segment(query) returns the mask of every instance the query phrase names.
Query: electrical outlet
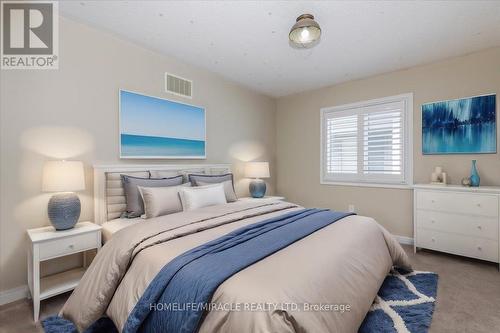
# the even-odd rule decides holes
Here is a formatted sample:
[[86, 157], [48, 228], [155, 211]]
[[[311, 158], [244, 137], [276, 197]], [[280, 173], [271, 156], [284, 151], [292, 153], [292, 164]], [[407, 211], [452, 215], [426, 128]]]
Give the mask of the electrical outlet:
[[349, 204], [348, 207], [348, 211], [351, 212], [355, 212], [355, 206], [353, 204]]

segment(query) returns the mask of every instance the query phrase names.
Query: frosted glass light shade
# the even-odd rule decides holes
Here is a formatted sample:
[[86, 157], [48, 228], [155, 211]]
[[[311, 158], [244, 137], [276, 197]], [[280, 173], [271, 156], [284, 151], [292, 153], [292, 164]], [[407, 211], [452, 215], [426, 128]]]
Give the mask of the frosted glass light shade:
[[289, 36], [290, 41], [296, 46], [305, 48], [313, 46], [319, 39], [321, 35], [321, 29], [318, 23], [314, 20], [314, 16], [310, 14], [303, 14], [297, 18], [296, 22], [290, 31]]
[[46, 192], [71, 192], [80, 191], [85, 189], [85, 184], [83, 163], [80, 161], [49, 161], [45, 163], [43, 171], [42, 190]]
[[248, 162], [245, 167], [245, 176], [249, 178], [269, 178], [270, 176], [269, 167], [269, 163], [267, 162]]

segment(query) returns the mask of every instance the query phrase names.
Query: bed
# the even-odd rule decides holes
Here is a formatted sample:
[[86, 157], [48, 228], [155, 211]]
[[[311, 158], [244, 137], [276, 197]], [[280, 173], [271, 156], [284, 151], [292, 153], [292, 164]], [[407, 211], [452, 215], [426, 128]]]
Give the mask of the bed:
[[150, 171], [156, 172], [163, 176], [184, 175], [191, 173], [196, 173], [212, 175], [227, 173], [231, 172], [230, 165], [220, 164], [212, 164], [208, 165], [114, 165], [94, 165], [94, 187], [95, 191], [94, 200], [94, 211], [96, 223], [102, 225], [102, 239], [105, 244], [116, 232], [127, 227], [143, 221], [140, 217], [134, 218], [126, 218], [122, 217], [126, 206], [126, 200], [123, 187], [120, 178], [122, 174], [139, 177], [148, 177]]
[[[402, 248], [390, 234], [371, 218], [322, 210], [305, 209], [293, 203], [269, 200], [261, 201], [255, 200], [241, 201], [162, 216], [146, 220], [127, 221], [119, 218], [119, 205], [123, 205], [122, 199], [112, 198], [120, 195], [115, 175], [127, 172], [143, 172], [152, 166], [130, 166], [125, 167], [99, 167], [95, 169], [96, 215], [102, 224], [112, 223], [114, 227], [108, 229], [107, 241], [62, 309], [60, 315], [72, 321], [81, 332], [102, 316], [108, 316], [119, 330], [125, 332], [145, 331], [186, 332], [356, 332], [362, 322], [387, 274], [394, 265], [409, 269], [409, 262]], [[226, 165], [205, 165], [201, 166], [155, 166], [182, 173], [201, 168], [208, 174], [224, 173], [231, 169]], [[193, 265], [195, 261], [183, 262], [178, 260], [212, 245], [213, 261]], [[241, 236], [240, 231], [255, 234], [255, 228], [266, 228], [280, 222], [280, 228], [271, 228], [257, 237], [222, 247], [221, 243]], [[204, 294], [208, 295], [203, 303], [213, 307], [186, 310], [185, 305], [194, 303]], [[166, 303], [185, 306], [181, 308], [164, 310]], [[226, 275], [220, 271], [232, 269], [232, 265], [238, 267]], [[268, 253], [254, 254], [268, 247]], [[253, 242], [260, 245], [243, 248]], [[168, 279], [169, 269], [175, 271]], [[317, 229], [312, 229], [315, 222], [319, 224]], [[237, 261], [249, 261], [245, 265]]]
[[143, 219], [140, 218], [119, 218], [108, 221], [102, 225], [102, 237], [103, 243], [105, 243], [110, 240], [115, 233], [127, 227], [134, 225], [138, 223]]

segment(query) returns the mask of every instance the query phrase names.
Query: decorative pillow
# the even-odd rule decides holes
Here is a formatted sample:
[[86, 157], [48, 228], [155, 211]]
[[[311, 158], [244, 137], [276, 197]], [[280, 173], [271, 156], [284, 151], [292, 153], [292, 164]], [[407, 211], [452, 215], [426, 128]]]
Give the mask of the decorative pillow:
[[[196, 168], [198, 169], [193, 169], [183, 170], [179, 172], [184, 176], [184, 181], [186, 182], [190, 182], [190, 178], [189, 178], [191, 174], [202, 175], [206, 175], [206, 172], [204, 168]], [[193, 186], [197, 186], [195, 185], [193, 184]]]
[[182, 184], [182, 177], [181, 175], [174, 177], [161, 179], [145, 178], [141, 178], [124, 175], [121, 175], [123, 185], [126, 199], [126, 211], [124, 216], [128, 218], [140, 217], [144, 212], [144, 207], [142, 198], [139, 191], [138, 186], [149, 187], [159, 187], [176, 186]]
[[178, 173], [180, 172], [169, 170], [151, 170], [149, 171], [151, 179], [152, 178], [168, 178], [175, 177], [181, 174]]
[[183, 210], [179, 194], [182, 189], [190, 186], [190, 182], [179, 186], [159, 187], [146, 187], [138, 186], [141, 195], [144, 203], [144, 209], [145, 213], [143, 216], [147, 219], [159, 216], [180, 212]]
[[179, 192], [183, 208], [184, 211], [188, 211], [203, 207], [227, 203], [224, 191], [224, 187], [223, 184], [212, 184], [214, 185], [200, 186], [198, 187], [184, 188]]
[[[222, 184], [224, 188], [227, 203], [228, 202], [234, 202], [238, 200], [233, 186], [233, 182], [230, 180], [226, 180], [228, 181], [223, 181], [219, 184]], [[204, 186], [213, 184], [213, 183], [202, 181], [197, 181], [198, 186]]]
[[189, 180], [193, 186], [200, 186], [217, 183], [224, 183], [224, 188], [227, 202], [233, 202], [237, 200], [237, 197], [234, 189], [233, 174], [229, 173], [230, 174], [215, 175], [211, 175], [189, 174]]

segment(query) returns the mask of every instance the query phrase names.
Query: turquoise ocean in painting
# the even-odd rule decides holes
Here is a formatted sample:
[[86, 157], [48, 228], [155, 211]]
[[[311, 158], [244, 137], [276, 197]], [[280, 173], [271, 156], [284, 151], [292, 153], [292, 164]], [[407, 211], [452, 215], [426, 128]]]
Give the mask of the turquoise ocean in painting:
[[149, 156], [154, 157], [161, 156], [184, 157], [188, 156], [197, 157], [204, 156], [205, 152], [205, 142], [198, 140], [190, 140], [173, 138], [133, 135], [121, 134], [121, 154], [125, 157]]
[[130, 158], [150, 157], [159, 158], [205, 158], [206, 153], [205, 132], [205, 110], [199, 107], [127, 91], [120, 90], [120, 127], [121, 157]]

